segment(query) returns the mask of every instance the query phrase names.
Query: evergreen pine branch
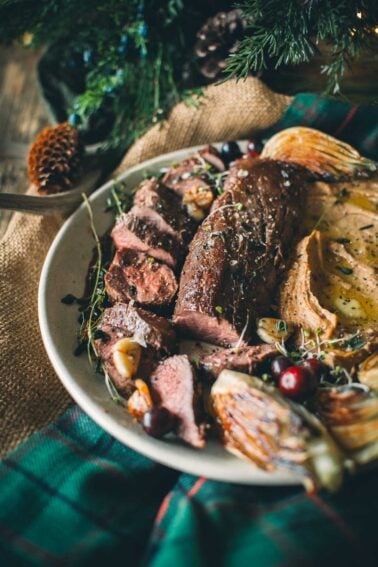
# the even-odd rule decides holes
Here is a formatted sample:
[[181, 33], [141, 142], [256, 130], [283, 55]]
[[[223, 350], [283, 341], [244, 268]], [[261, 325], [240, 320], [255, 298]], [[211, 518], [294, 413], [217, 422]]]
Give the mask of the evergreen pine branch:
[[374, 28], [378, 23], [378, 3], [374, 0], [309, 0], [300, 2], [299, 0], [243, 0], [240, 5], [247, 23], [246, 37], [241, 41], [237, 52], [228, 57], [227, 77], [242, 78], [270, 67], [278, 68], [282, 65], [296, 65], [310, 61], [313, 55], [318, 52], [318, 43], [323, 42], [331, 46], [331, 58], [320, 70], [327, 75], [327, 92], [336, 93], [340, 91], [340, 82], [348, 65], [359, 56], [362, 50], [376, 43]]
[[[85, 0], [3, 0], [0, 4], [0, 43], [10, 44], [13, 40], [25, 42], [32, 47], [58, 45], [61, 62], [68, 63], [73, 54], [80, 63], [79, 74], [84, 79], [83, 92], [75, 98], [71, 111], [73, 117], [84, 127], [97, 112], [110, 111], [115, 119], [109, 140], [113, 144], [125, 147], [146, 131], [149, 126], [164, 118], [175, 103], [183, 99], [189, 104], [200, 104], [201, 89], [187, 91], [182, 80], [182, 67], [192, 56], [196, 33], [205, 20], [219, 11], [233, 8], [235, 0]], [[307, 62], [317, 53], [320, 41], [331, 47], [330, 57], [320, 70], [327, 77], [328, 91], [337, 93], [346, 68], [376, 38], [373, 29], [377, 22], [378, 3], [374, 0], [242, 0], [241, 5], [247, 24], [245, 38], [240, 42], [238, 51], [229, 57], [227, 72], [229, 77], [243, 78], [252, 72]]]
[[[61, 61], [68, 61], [76, 53], [81, 66], [78, 71], [85, 80], [85, 90], [75, 98], [70, 112], [79, 125], [85, 127], [93, 115], [103, 108], [108, 108], [115, 120], [109, 142], [113, 145], [129, 145], [151, 125], [165, 117], [172, 106], [180, 100], [191, 100], [190, 94], [181, 85], [183, 64], [190, 56], [196, 32], [203, 19], [210, 16], [219, 4], [213, 0], [153, 0], [79, 0], [5, 0], [0, 6], [0, 42], [8, 44], [15, 40], [21, 41], [26, 33], [30, 47], [59, 44]], [[226, 3], [220, 2], [221, 9]], [[83, 64], [83, 54], [86, 59]]]

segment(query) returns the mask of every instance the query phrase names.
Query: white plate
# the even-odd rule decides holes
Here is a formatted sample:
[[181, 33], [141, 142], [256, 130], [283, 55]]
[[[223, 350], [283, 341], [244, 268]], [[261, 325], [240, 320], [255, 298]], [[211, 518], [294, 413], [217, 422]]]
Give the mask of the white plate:
[[[80, 297], [83, 293], [85, 277], [92, 253], [94, 243], [85, 206], [81, 205], [79, 209], [68, 219], [58, 233], [46, 257], [41, 276], [39, 290], [39, 320], [44, 344], [53, 367], [68, 392], [87, 414], [105, 430], [124, 444], [152, 459], [175, 469], [217, 480], [239, 483], [266, 485], [287, 485], [296, 484], [300, 481], [289, 473], [283, 472], [272, 474], [261, 471], [252, 464], [227, 453], [216, 440], [209, 441], [204, 450], [197, 450], [182, 444], [178, 441], [161, 441], [147, 436], [139, 425], [132, 420], [126, 410], [112, 401], [101, 375], [95, 373], [84, 353], [79, 358], [73, 355], [78, 327], [77, 318], [77, 305], [68, 306], [61, 303], [61, 298], [70, 293]], [[180, 161], [195, 151], [197, 147], [173, 152], [145, 162], [123, 173], [118, 179], [131, 188], [141, 181], [146, 172], [152, 174], [176, 161]], [[96, 227], [99, 234], [104, 233], [114, 222], [113, 215], [105, 212], [107, 197], [115, 181], [110, 181], [94, 193], [90, 198]]]

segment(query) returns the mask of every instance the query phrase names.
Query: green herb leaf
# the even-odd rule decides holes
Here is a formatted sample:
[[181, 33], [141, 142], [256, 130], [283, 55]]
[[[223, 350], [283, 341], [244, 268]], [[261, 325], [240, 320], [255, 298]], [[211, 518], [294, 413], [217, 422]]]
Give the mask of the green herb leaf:
[[271, 375], [267, 373], [264, 373], [261, 375], [261, 379], [265, 382], [270, 382], [272, 381], [272, 377]]
[[216, 306], [215, 309], [217, 313], [221, 314], [223, 313], [223, 309], [222, 306]]
[[374, 224], [367, 224], [369, 225], [365, 225], [359, 228], [360, 231], [366, 230], [374, 227]]
[[115, 215], [117, 217], [126, 212], [130, 209], [132, 202], [132, 198], [134, 191], [128, 191], [124, 184], [119, 183], [112, 188], [110, 192], [110, 195], [107, 200], [107, 206], [105, 210], [107, 212], [113, 212]]
[[62, 303], [66, 305], [70, 305], [76, 302], [77, 300], [77, 299], [74, 295], [70, 294], [68, 294], [61, 299], [61, 303]]
[[360, 336], [358, 332], [344, 342], [341, 346], [344, 349], [354, 351], [354, 350], [358, 350], [362, 348], [366, 345], [366, 341], [364, 341]]
[[102, 331], [103, 330], [97, 329], [96, 329], [94, 333], [94, 339], [108, 340], [109, 339], [109, 335]]
[[343, 199], [349, 196], [350, 194], [350, 193], [346, 188], [342, 188], [339, 192], [338, 194], [338, 198]]
[[353, 269], [347, 267], [341, 266], [337, 266], [337, 269], [342, 273], [346, 275], [351, 275], [353, 273]]
[[300, 360], [302, 357], [300, 353], [296, 351], [292, 351], [291, 353], [290, 351], [290, 358], [292, 358], [294, 360]]
[[286, 333], [288, 329], [288, 327], [286, 321], [282, 320], [277, 320], [276, 324], [276, 328], [278, 332], [282, 333]]

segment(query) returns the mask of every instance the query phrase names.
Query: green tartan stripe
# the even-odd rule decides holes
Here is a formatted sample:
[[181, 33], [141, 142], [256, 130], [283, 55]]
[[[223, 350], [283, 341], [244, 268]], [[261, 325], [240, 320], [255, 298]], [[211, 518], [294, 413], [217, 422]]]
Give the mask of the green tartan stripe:
[[[15, 556], [34, 564], [70, 562], [80, 556], [84, 561], [126, 557], [137, 563], [144, 557], [144, 564], [161, 566], [173, 563], [179, 565], [205, 565], [220, 559], [227, 565], [243, 564], [252, 557], [256, 566], [274, 565], [285, 562], [290, 565], [330, 561], [334, 554], [346, 565], [356, 564], [356, 558], [364, 557], [364, 565], [372, 564], [375, 540], [375, 518], [378, 511], [377, 500], [371, 507], [362, 506], [376, 491], [375, 475], [368, 475], [349, 484], [347, 495], [323, 495], [320, 502], [296, 488], [247, 487], [210, 481], [175, 472], [155, 464], [114, 441], [76, 408], [48, 430], [64, 430], [66, 438], [62, 444], [62, 436], [39, 434], [3, 463], [0, 468], [7, 490], [0, 491], [0, 557]], [[169, 504], [150, 534], [162, 500], [168, 494]], [[94, 446], [103, 451], [101, 457], [93, 457], [85, 452]], [[82, 435], [82, 443], [78, 450], [71, 450]]]
[[[206, 558], [204, 565], [214, 563], [222, 558], [226, 565], [244, 565], [244, 561], [254, 559], [254, 564], [261, 566], [280, 564], [284, 560], [287, 565], [357, 565], [363, 560], [363, 565], [373, 565], [377, 546], [374, 536], [375, 527], [371, 520], [373, 510], [361, 506], [375, 486], [374, 475], [352, 481], [349, 486], [355, 496], [345, 501], [345, 493], [341, 498], [347, 504], [342, 517], [337, 511], [336, 503], [341, 495], [328, 495], [309, 497], [302, 491], [291, 489], [242, 487], [207, 481], [201, 486], [201, 490], [190, 499], [186, 490], [198, 480], [188, 475], [183, 475], [170, 496], [170, 505], [161, 521], [151, 535], [147, 558], [148, 564], [157, 567], [163, 566], [174, 559], [180, 565], [186, 565], [188, 547], [192, 546], [191, 559], [195, 558], [194, 565], [200, 564]], [[365, 511], [356, 524], [355, 513], [362, 507]], [[370, 523], [370, 527], [365, 534], [357, 528]]]
[[[133, 560], [141, 557], [148, 534], [161, 501], [178, 476], [177, 472], [158, 465], [118, 443], [98, 427], [84, 414], [75, 407], [55, 424], [46, 429], [43, 434], [37, 434], [10, 456], [2, 461], [0, 469], [4, 489], [0, 491], [0, 527], [3, 521], [0, 539], [4, 553], [13, 553], [20, 558], [39, 564], [44, 556], [48, 562], [68, 559], [76, 553], [95, 554], [96, 549], [112, 549], [124, 552]], [[23, 512], [15, 504], [15, 494]]]
[[270, 129], [264, 133], [264, 138], [268, 138], [273, 134], [287, 127], [303, 125], [315, 128], [337, 137], [352, 145], [365, 156], [374, 159], [378, 159], [378, 106], [365, 107], [361, 105], [351, 105], [347, 103], [325, 98], [319, 95], [309, 94], [298, 94], [280, 120]]
[[[18, 548], [18, 551], [23, 552], [30, 562], [31, 563], [37, 560], [40, 562], [45, 562], [47, 561], [51, 564], [58, 562], [58, 557], [37, 546], [36, 544], [22, 536], [10, 530], [8, 526], [0, 523], [0, 536], [4, 542], [9, 542], [9, 544]], [[0, 556], [4, 565], [15, 565], [15, 557], [13, 553], [4, 546], [0, 544]]]

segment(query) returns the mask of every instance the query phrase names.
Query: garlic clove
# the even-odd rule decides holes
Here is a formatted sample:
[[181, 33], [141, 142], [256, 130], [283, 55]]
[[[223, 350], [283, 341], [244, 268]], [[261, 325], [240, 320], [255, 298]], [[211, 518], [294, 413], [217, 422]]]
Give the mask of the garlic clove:
[[144, 381], [140, 379], [136, 379], [134, 383], [136, 389], [133, 393], [128, 400], [127, 405], [129, 413], [136, 419], [139, 421], [143, 418], [144, 414], [152, 408], [153, 404], [149, 389], [147, 385]]
[[121, 338], [113, 347], [113, 362], [116, 369], [123, 378], [130, 379], [136, 372], [139, 365], [141, 354], [141, 344], [130, 338]]
[[292, 334], [294, 330], [293, 325], [286, 323], [283, 319], [269, 318], [261, 318], [256, 321], [257, 329], [256, 327], [256, 332], [260, 339], [269, 344], [276, 344], [277, 342], [286, 341]]
[[200, 207], [193, 202], [194, 203], [191, 203], [187, 204], [187, 210], [190, 217], [197, 221], [202, 221], [205, 217], [205, 211]]

